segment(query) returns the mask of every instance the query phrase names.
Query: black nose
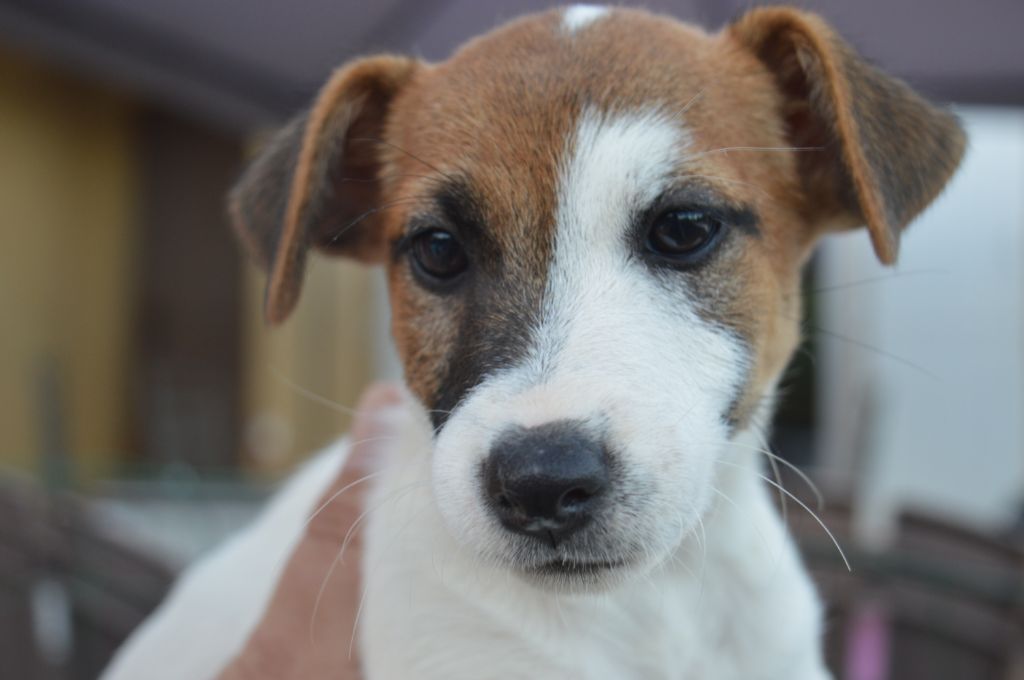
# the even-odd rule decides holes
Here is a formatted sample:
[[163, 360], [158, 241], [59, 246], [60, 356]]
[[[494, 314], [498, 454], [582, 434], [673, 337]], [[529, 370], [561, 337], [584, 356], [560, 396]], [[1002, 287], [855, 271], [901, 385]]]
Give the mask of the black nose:
[[592, 517], [609, 483], [607, 457], [603, 445], [580, 424], [572, 421], [558, 421], [533, 428], [517, 428], [503, 433], [493, 445], [483, 469], [486, 494], [494, 511], [504, 526], [519, 533], [533, 536], [555, 545], [585, 525]]

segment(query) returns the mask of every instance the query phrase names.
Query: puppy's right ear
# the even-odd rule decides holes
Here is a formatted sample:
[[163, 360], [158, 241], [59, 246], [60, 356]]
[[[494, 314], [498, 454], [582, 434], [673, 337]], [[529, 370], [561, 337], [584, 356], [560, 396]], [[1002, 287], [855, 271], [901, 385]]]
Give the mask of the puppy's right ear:
[[384, 259], [385, 238], [373, 213], [380, 203], [379, 169], [382, 138], [392, 100], [418, 69], [419, 63], [408, 58], [381, 56], [356, 61], [336, 71], [318, 95], [311, 109], [295, 118], [273, 138], [251, 164], [230, 193], [229, 210], [235, 230], [259, 263], [270, 272], [265, 298], [265, 317], [274, 325], [289, 316], [299, 297], [308, 249], [313, 245], [331, 253], [351, 256], [367, 262], [378, 262]]

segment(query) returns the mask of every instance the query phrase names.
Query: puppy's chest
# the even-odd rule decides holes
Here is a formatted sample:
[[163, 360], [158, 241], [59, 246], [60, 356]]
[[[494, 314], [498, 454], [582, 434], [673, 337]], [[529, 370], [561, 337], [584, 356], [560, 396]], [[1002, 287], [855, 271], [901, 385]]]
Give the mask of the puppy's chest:
[[661, 680], [684, 680], [708, 677], [703, 661], [710, 650], [726, 652], [719, 647], [729, 638], [724, 633], [721, 619], [702, 605], [702, 594], [689, 584], [665, 583], [642, 583], [626, 596], [574, 610], [570, 604], [561, 624], [560, 636], [549, 638], [546, 645], [553, 656], [562, 658], [573, 672], [578, 672], [580, 680], [642, 679]]
[[[364, 643], [369, 643], [368, 653], [391, 671], [378, 677], [463, 678], [500, 678], [506, 680], [685, 680], [745, 677], [717, 670], [708, 675], [703, 659], [727, 637], [722, 634], [724, 623], [719, 609], [695, 582], [666, 578], [645, 579], [614, 594], [574, 596], [540, 592], [508, 575], [493, 573], [473, 561], [460, 559], [454, 547], [434, 552], [414, 540], [402, 542], [388, 551], [390, 558], [375, 561], [382, 566], [368, 573], [369, 594], [365, 616]], [[444, 542], [444, 536], [429, 530], [415, 533], [434, 542]], [[492, 669], [494, 675], [481, 674], [481, 669]]]
[[[570, 595], [541, 590], [492, 565], [483, 562], [455, 543], [444, 527], [428, 488], [414, 479], [415, 464], [394, 466], [379, 490], [385, 502], [369, 518], [364, 569], [367, 587], [362, 634], [364, 657], [373, 680], [423, 679], [578, 680], [800, 680], [805, 676], [778, 672], [792, 655], [814, 641], [814, 627], [792, 613], [814, 613], [813, 599], [785, 546], [773, 546], [773, 578], [763, 577], [759, 556], [768, 537], [734, 531], [725, 523], [711, 519], [710, 528], [730, 550], [695, 550], [687, 565], [667, 565], [602, 594]], [[756, 514], [757, 503], [745, 515]]]
[[[483, 599], [470, 589], [467, 599], [458, 598], [468, 619], [477, 622], [453, 634], [464, 648], [483, 650], [481, 657], [505, 659], [506, 664], [500, 677], [563, 680], [793, 680], [804, 675], [781, 673], [791, 655], [803, 645], [801, 627], [791, 620], [780, 626], [780, 617], [768, 615], [778, 609], [773, 596], [762, 597], [735, 575], [724, 581], [710, 573], [682, 576], [676, 571], [646, 576], [612, 593], [578, 597], [549, 595], [542, 597], [514, 586], [510, 592], [491, 591]], [[784, 600], [790, 589], [780, 588]]]

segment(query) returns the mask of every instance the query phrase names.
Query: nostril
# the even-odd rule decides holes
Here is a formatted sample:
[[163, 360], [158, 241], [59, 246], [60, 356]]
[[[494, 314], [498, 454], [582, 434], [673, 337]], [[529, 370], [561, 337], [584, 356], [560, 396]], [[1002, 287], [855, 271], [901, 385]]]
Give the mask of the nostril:
[[495, 497], [495, 501], [502, 510], [513, 510], [513, 504], [505, 494], [500, 494]]
[[574, 488], [564, 493], [559, 500], [559, 508], [564, 511], [572, 512], [582, 509], [595, 494], [583, 488]]

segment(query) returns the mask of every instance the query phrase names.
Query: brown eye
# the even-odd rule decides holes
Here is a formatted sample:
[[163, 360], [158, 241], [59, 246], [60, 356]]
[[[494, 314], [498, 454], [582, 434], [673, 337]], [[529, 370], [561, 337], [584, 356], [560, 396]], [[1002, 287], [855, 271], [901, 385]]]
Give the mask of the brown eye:
[[662, 214], [653, 221], [647, 236], [647, 247], [651, 252], [666, 258], [685, 261], [698, 255], [712, 242], [721, 230], [721, 222], [702, 210], [672, 210]]
[[464, 272], [468, 265], [468, 260], [464, 251], [454, 236], [449, 232], [438, 229], [432, 229], [420, 233], [413, 237], [411, 248], [412, 257], [416, 267], [423, 273], [435, 279], [445, 280], [453, 278]]

